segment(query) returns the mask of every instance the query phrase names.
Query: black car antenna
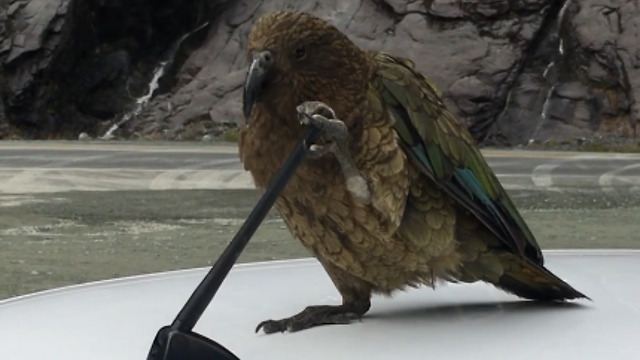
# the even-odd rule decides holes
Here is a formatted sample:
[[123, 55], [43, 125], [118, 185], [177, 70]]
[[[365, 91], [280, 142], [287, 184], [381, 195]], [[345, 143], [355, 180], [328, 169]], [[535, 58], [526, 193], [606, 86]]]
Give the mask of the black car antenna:
[[[148, 355], [147, 360], [212, 359], [238, 360], [238, 358], [223, 346], [212, 340], [191, 331], [216, 294], [222, 283], [249, 241], [272, 207], [279, 195], [308, 153], [310, 144], [314, 143], [323, 131], [314, 125], [309, 125], [306, 134], [298, 143], [279, 171], [272, 179], [266, 190], [232, 240], [195, 290], [170, 325], [162, 327], [157, 333]], [[305, 112], [300, 115], [310, 117]]]

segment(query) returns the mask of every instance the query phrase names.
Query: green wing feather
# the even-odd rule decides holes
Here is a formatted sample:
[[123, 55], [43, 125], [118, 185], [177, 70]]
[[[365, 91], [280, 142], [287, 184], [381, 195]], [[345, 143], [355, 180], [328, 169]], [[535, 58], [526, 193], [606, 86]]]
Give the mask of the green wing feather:
[[394, 57], [385, 53], [376, 53], [375, 60], [379, 64], [374, 86], [387, 106], [387, 110], [395, 120], [395, 127], [405, 151], [422, 172], [434, 180], [457, 202], [472, 213], [483, 223], [512, 251], [543, 265], [543, 259], [540, 249], [533, 235], [480, 152], [468, 130], [447, 110], [434, 86], [423, 76], [414, 70], [412, 64], [406, 60]]

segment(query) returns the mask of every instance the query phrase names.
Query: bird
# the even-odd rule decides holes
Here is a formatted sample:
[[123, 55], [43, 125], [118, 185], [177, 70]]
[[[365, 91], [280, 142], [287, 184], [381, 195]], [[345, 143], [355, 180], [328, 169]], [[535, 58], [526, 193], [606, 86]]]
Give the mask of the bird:
[[412, 287], [439, 285], [446, 282], [467, 283], [482, 281], [522, 298], [540, 301], [560, 302], [588, 297], [545, 268], [543, 254], [534, 236], [484, 158], [469, 131], [447, 108], [439, 91], [429, 79], [417, 71], [410, 60], [384, 52], [362, 49], [332, 24], [308, 13], [280, 11], [262, 15], [254, 24], [247, 42], [247, 55], [250, 63], [243, 89], [243, 110], [246, 121], [239, 130], [239, 158], [258, 189], [265, 189], [305, 131], [307, 124], [323, 128], [321, 139], [310, 147], [310, 156], [303, 161], [276, 200], [275, 206], [289, 230], [319, 262], [341, 295], [341, 304], [310, 305], [288, 318], [263, 320], [255, 330], [270, 333], [299, 331], [321, 325], [346, 324], [363, 317], [370, 309], [372, 294], [387, 295]]

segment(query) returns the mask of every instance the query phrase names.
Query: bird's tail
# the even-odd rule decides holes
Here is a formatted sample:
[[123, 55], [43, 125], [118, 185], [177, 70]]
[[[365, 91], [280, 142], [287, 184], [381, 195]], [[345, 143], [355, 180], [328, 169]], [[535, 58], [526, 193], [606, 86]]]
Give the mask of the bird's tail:
[[544, 301], [558, 301], [582, 298], [590, 299], [586, 295], [575, 289], [543, 266], [534, 263], [528, 260], [513, 254], [501, 254], [504, 270], [503, 274], [499, 277], [497, 282], [492, 282], [495, 286], [517, 296], [533, 300]]

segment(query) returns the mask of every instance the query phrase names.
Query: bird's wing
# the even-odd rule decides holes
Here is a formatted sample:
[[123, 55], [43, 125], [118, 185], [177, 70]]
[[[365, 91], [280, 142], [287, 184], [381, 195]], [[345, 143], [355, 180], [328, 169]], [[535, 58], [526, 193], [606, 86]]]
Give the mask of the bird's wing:
[[486, 226], [512, 251], [542, 265], [543, 259], [540, 249], [533, 235], [478, 149], [474, 140], [464, 125], [457, 120], [446, 108], [437, 91], [424, 76], [413, 70], [413, 65], [407, 60], [397, 58], [385, 53], [377, 53], [375, 57], [378, 67], [374, 85], [381, 95], [389, 113], [395, 120], [395, 129], [406, 152], [418, 168], [442, 187], [454, 200], [473, 214]]

